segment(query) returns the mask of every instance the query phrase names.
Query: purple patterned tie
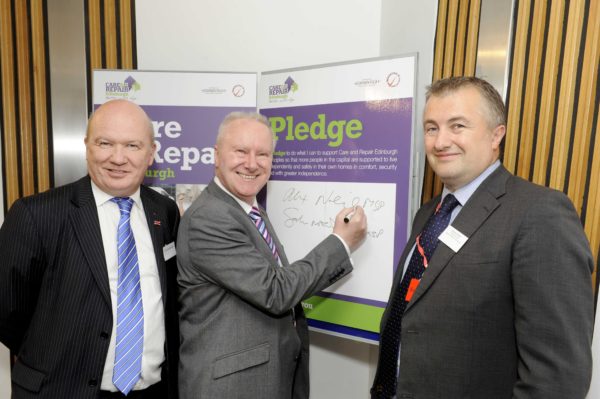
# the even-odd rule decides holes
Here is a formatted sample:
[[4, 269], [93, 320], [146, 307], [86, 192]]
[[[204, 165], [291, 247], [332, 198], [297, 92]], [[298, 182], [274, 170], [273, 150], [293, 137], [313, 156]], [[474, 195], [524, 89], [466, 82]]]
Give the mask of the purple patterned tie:
[[262, 217], [258, 208], [253, 206], [249, 214], [250, 218], [251, 218], [259, 232], [262, 236], [270, 248], [272, 253], [276, 260], [279, 260], [279, 256], [273, 239], [269, 233], [267, 229], [266, 224]]

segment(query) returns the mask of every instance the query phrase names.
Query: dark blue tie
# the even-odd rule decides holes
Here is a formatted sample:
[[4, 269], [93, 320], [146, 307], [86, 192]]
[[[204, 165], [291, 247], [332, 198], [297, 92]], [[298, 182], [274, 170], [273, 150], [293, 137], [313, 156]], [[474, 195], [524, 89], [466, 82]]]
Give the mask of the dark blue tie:
[[417, 238], [415, 248], [401, 282], [392, 296], [388, 318], [380, 337], [380, 353], [376, 375], [371, 393], [373, 399], [385, 399], [394, 398], [396, 391], [399, 348], [401, 338], [401, 325], [403, 313], [431, 258], [439, 241], [438, 237], [449, 224], [452, 210], [459, 204], [453, 194], [448, 194], [436, 211], [428, 220], [422, 232]]
[[143, 347], [143, 328], [144, 320], [140, 282], [138, 259], [135, 242], [130, 223], [130, 214], [133, 203], [131, 198], [117, 198], [110, 199], [119, 206], [120, 216], [117, 233], [118, 259], [117, 315], [116, 349], [113, 376], [113, 384], [125, 395], [129, 393], [141, 376], [141, 362]]

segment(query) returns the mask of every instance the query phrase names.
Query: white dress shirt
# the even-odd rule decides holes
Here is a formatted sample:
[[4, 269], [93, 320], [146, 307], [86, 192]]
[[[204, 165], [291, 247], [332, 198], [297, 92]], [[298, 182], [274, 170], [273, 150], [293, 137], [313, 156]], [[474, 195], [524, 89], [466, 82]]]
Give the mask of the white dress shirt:
[[[165, 359], [164, 346], [165, 342], [164, 311], [162, 300], [162, 294], [155, 255], [151, 237], [140, 196], [139, 188], [131, 197], [134, 202], [130, 216], [131, 228], [135, 239], [138, 258], [143, 311], [144, 315], [144, 336], [141, 377], [133, 388], [135, 390], [145, 389], [161, 380], [161, 366]], [[113, 325], [110, 343], [104, 368], [101, 385], [101, 390], [110, 391], [119, 391], [112, 383], [116, 341], [118, 267], [117, 232], [120, 215], [119, 206], [111, 201], [113, 197], [102, 191], [92, 181], [92, 189], [97, 208], [109, 280], [113, 318]]]

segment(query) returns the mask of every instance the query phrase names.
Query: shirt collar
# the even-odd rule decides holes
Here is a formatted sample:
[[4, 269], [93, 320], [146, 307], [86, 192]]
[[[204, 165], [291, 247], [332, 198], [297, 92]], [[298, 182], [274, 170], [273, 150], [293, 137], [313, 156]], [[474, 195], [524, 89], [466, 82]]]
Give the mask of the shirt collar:
[[446, 195], [452, 193], [458, 201], [461, 206], [465, 204], [476, 190], [486, 178], [500, 166], [500, 160], [496, 160], [496, 161], [483, 171], [480, 175], [464, 186], [452, 192], [451, 192], [444, 186], [441, 200], [442, 202]]
[[[103, 191], [90, 179], [93, 194], [97, 208], [103, 205], [115, 197]], [[140, 188], [138, 187], [136, 191], [132, 195], [128, 196], [133, 199], [135, 206], [141, 209], [141, 205]]]
[[249, 214], [252, 209], [253, 206], [258, 208], [256, 198], [256, 196], [253, 200], [253, 205], [250, 205], [244, 201], [243, 201], [237, 197], [224, 187], [224, 186], [217, 176], [215, 176], [214, 179], [215, 183], [226, 193], [234, 199], [242, 208], [245, 212]]

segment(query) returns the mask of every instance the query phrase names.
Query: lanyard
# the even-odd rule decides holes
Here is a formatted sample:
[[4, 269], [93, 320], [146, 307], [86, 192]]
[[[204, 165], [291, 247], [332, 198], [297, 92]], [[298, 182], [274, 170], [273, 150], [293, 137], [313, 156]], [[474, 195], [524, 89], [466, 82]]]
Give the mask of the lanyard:
[[[406, 293], [405, 300], [409, 303], [413, 295], [421, 280], [422, 279], [412, 278]], [[428, 260], [425, 253], [424, 249], [420, 242], [421, 234], [419, 234], [416, 239], [416, 249], [419, 253], [423, 259], [423, 265], [426, 271], [428, 265]], [[441, 206], [441, 201], [437, 206], [434, 214], [438, 213]]]

